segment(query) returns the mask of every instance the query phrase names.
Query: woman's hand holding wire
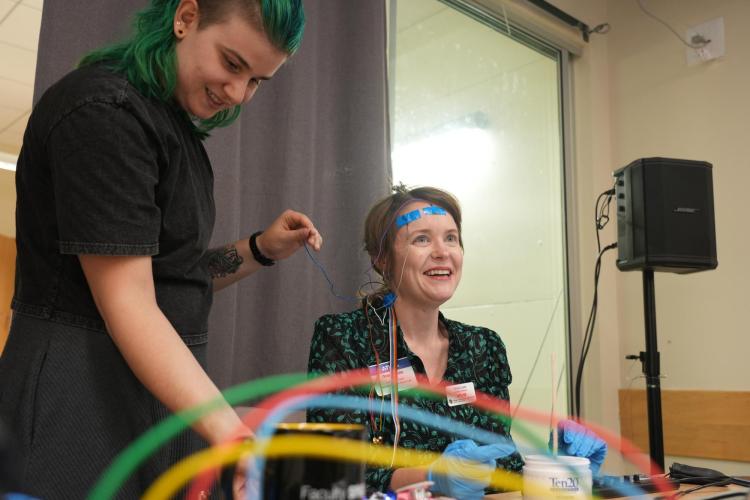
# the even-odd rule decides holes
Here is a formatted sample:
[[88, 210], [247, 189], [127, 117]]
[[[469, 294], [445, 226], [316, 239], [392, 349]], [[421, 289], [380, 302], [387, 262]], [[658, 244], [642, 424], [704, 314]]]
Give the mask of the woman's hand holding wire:
[[302, 247], [305, 243], [318, 252], [322, 246], [322, 237], [310, 219], [304, 214], [291, 210], [286, 210], [257, 238], [256, 243], [262, 254], [271, 259], [276, 260], [286, 259]]

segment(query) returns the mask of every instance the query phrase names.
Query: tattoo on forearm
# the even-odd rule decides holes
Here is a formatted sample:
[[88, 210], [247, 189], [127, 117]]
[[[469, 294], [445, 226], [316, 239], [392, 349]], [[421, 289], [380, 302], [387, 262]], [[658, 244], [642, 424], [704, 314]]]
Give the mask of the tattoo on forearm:
[[230, 245], [226, 247], [209, 250], [207, 256], [207, 261], [208, 269], [212, 278], [220, 278], [235, 273], [240, 267], [243, 261], [242, 257], [238, 253], [234, 245]]

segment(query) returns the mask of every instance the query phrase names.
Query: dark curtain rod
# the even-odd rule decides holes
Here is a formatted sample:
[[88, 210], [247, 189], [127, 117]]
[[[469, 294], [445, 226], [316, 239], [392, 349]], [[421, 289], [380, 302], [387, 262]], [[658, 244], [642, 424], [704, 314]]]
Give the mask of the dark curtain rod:
[[584, 41], [588, 43], [590, 31], [589, 26], [583, 22], [544, 0], [526, 0], [530, 3], [550, 14], [569, 25], [574, 27], [580, 30]]

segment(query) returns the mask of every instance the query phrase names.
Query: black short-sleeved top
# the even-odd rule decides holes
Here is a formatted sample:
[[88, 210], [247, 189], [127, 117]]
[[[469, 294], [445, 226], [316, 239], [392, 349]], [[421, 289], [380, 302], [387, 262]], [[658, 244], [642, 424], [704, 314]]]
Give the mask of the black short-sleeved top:
[[81, 254], [152, 256], [156, 296], [159, 307], [188, 344], [205, 342], [212, 291], [211, 278], [202, 262], [214, 225], [213, 174], [207, 154], [186, 113], [176, 105], [145, 97], [122, 76], [100, 65], [76, 69], [47, 90], [31, 113], [17, 167], [17, 259], [16, 288], [12, 306], [16, 312], [104, 332], [105, 326], [97, 310], [76, 255]]
[[[314, 376], [367, 368], [376, 364], [375, 349], [381, 363], [389, 360], [388, 323], [383, 324], [370, 311], [368, 319], [361, 308], [348, 313], [322, 316], [316, 323], [310, 350], [308, 371]], [[447, 365], [443, 380], [447, 385], [473, 382], [476, 390], [495, 397], [507, 403], [509, 399], [508, 387], [512, 379], [504, 345], [500, 337], [491, 330], [446, 319], [441, 312], [439, 319], [448, 332], [449, 344]], [[399, 391], [399, 403], [414, 407], [510, 438], [509, 427], [505, 421], [469, 404], [449, 406], [445, 398], [437, 399], [424, 397], [411, 391]], [[338, 409], [310, 409], [307, 413], [307, 421], [316, 422], [356, 423], [365, 425], [371, 438], [380, 436], [384, 445], [392, 445], [394, 437], [393, 421], [390, 415], [390, 396], [385, 396], [384, 405], [376, 394], [373, 416], [363, 411], [346, 411]], [[441, 453], [449, 443], [460, 438], [439, 430], [405, 419], [401, 419], [400, 447]], [[394, 470], [369, 466], [366, 471], [367, 492], [387, 491]], [[407, 357], [416, 374], [426, 375], [422, 360], [407, 347], [400, 326], [397, 335], [398, 358]], [[519, 473], [523, 466], [522, 457], [517, 452], [497, 461], [498, 467]], [[368, 321], [371, 326], [372, 337], [368, 331]], [[346, 390], [342, 393], [362, 393]]]

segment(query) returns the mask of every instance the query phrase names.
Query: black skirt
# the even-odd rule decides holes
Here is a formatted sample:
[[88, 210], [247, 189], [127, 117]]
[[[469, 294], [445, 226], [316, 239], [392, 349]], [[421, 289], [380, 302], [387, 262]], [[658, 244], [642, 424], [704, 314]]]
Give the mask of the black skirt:
[[[85, 498], [112, 460], [135, 439], [171, 414], [134, 376], [110, 337], [103, 333], [15, 313], [8, 341], [0, 361], [0, 417], [9, 429], [14, 442], [13, 452], [23, 492], [44, 499]], [[205, 442], [191, 430], [187, 430], [167, 443], [139, 467], [117, 493], [117, 498], [139, 498], [152, 482], [167, 469], [183, 458], [205, 447]], [[205, 368], [206, 343], [189, 348]]]

